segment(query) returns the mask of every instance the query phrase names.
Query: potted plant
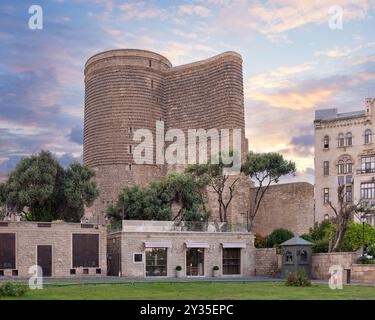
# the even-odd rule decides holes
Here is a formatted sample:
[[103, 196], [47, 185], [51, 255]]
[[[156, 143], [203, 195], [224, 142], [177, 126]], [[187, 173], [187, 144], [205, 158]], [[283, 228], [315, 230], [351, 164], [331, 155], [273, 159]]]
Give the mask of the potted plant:
[[218, 277], [219, 275], [219, 267], [218, 266], [214, 266], [213, 269], [213, 275], [214, 277]]
[[176, 269], [176, 274], [177, 278], [181, 278], [183, 275], [182, 268], [179, 264], [175, 269]]

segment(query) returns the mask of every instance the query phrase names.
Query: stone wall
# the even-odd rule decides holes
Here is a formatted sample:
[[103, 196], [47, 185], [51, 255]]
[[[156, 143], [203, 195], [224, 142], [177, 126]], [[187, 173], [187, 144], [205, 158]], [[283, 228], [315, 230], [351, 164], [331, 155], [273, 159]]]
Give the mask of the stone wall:
[[353, 264], [351, 268], [351, 281], [366, 282], [371, 283], [375, 283], [375, 265], [357, 264]]
[[334, 265], [339, 265], [346, 269], [350, 269], [353, 264], [358, 256], [358, 254], [351, 252], [338, 252], [336, 253], [316, 253], [312, 255], [312, 277], [316, 279], [323, 279], [325, 280], [329, 278], [329, 268]]
[[[204, 256], [204, 275], [209, 277], [212, 276], [212, 270], [213, 266], [219, 266], [221, 274], [222, 272], [222, 242], [236, 242], [240, 241], [246, 243], [246, 248], [241, 249], [241, 276], [247, 277], [253, 275], [255, 256], [255, 251], [253, 243], [253, 237], [250, 233], [210, 232], [122, 232], [109, 235], [108, 240], [108, 254], [115, 255], [119, 254], [116, 250], [116, 239], [121, 239], [121, 258], [122, 276], [129, 278], [145, 278], [144, 250], [145, 251], [144, 241], [167, 242], [172, 242], [172, 248], [167, 248], [167, 277], [176, 277], [175, 267], [178, 265], [182, 266], [183, 273], [186, 274], [186, 249], [185, 242], [187, 241], [208, 243], [210, 247], [205, 249]], [[143, 253], [143, 263], [135, 263], [133, 260], [133, 253]]]
[[[270, 186], [265, 195], [254, 221], [254, 232], [258, 233], [264, 236], [270, 234], [275, 228], [284, 228], [290, 230], [296, 235], [300, 235], [308, 232], [310, 227], [313, 227], [314, 223], [314, 188], [311, 184], [303, 182], [296, 183], [281, 184]], [[255, 197], [256, 188], [251, 189], [251, 197]]]
[[275, 277], [280, 274], [278, 257], [277, 253], [276, 248], [255, 248], [255, 262], [256, 276], [265, 277]]
[[[72, 256], [72, 234], [99, 234], [99, 267], [101, 270], [101, 274], [106, 274], [107, 265], [106, 256], [106, 231], [105, 227], [99, 226], [93, 226], [93, 228], [82, 227], [82, 224], [70, 223], [62, 223], [40, 224], [32, 222], [3, 222], [0, 226], [0, 233], [15, 233], [16, 237], [16, 270], [18, 270], [18, 275], [22, 277], [29, 277], [28, 271], [30, 267], [37, 264], [37, 245], [52, 245], [52, 276], [65, 277], [70, 276], [70, 271], [73, 267]], [[89, 275], [96, 275], [96, 268], [89, 268]], [[12, 274], [12, 270], [4, 269], [5, 276]], [[78, 269], [77, 276], [82, 276]]]

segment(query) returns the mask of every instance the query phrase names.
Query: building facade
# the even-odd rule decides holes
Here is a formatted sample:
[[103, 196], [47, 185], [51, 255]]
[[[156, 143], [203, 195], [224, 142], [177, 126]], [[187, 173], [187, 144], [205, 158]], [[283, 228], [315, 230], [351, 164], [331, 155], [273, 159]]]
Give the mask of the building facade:
[[38, 265], [42, 268], [44, 277], [71, 277], [94, 276], [106, 275], [107, 271], [106, 250], [106, 228], [102, 226], [87, 224], [72, 223], [12, 222], [0, 222], [0, 277], [30, 277], [30, 267]]
[[[85, 97], [83, 159], [85, 163], [95, 170], [100, 195], [93, 205], [86, 210], [86, 216], [96, 223], [102, 223], [108, 206], [115, 202], [119, 193], [125, 186], [138, 185], [143, 186], [173, 170], [182, 170], [184, 166], [156, 162], [158, 149], [156, 136], [160, 134], [155, 123], [160, 123], [163, 141], [169, 129], [176, 129], [188, 136], [188, 130], [228, 129], [230, 136], [234, 129], [240, 129], [242, 134], [241, 141], [241, 150], [244, 158], [248, 150], [248, 143], [245, 134], [242, 58], [237, 52], [226, 52], [205, 60], [174, 67], [167, 58], [150, 51], [131, 49], [121, 49], [99, 53], [90, 58], [85, 65]], [[145, 164], [134, 163], [133, 154], [138, 142], [132, 140], [137, 129], [148, 129], [154, 137], [150, 152], [145, 152]], [[229, 209], [231, 216], [245, 212], [248, 195], [241, 194]], [[242, 185], [250, 186], [246, 178], [242, 176]], [[215, 207], [218, 200], [206, 199]], [[207, 147], [215, 140], [211, 139]], [[185, 148], [189, 148], [187, 139]]]
[[176, 267], [181, 267], [181, 277], [213, 277], [214, 267], [218, 267], [217, 275], [228, 277], [248, 277], [254, 275], [255, 265], [255, 256], [254, 239], [252, 233], [246, 231], [245, 224], [243, 230], [238, 229], [235, 231], [221, 228], [223, 226], [213, 224], [196, 228], [189, 226], [176, 227], [172, 221], [124, 221], [122, 230], [108, 234], [108, 274], [112, 276], [120, 276], [128, 278], [173, 278], [177, 276]]
[[[315, 204], [315, 214], [318, 222], [335, 215], [329, 204], [330, 201], [333, 206], [337, 207], [338, 199], [338, 185], [345, 185], [345, 200], [350, 202], [357, 203], [362, 200], [367, 202], [372, 205], [375, 205], [375, 140], [374, 136], [375, 128], [375, 98], [366, 98], [363, 110], [338, 114], [337, 109], [331, 109], [317, 110], [315, 114], [314, 126], [315, 140], [315, 188], [314, 192]], [[375, 224], [374, 216], [368, 216], [367, 221], [372, 224]]]

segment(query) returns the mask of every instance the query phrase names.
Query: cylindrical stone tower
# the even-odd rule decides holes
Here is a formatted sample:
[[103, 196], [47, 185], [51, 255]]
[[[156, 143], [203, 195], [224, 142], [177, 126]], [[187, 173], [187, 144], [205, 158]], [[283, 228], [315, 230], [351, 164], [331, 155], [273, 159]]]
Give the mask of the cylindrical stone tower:
[[[83, 154], [84, 162], [96, 171], [96, 179], [100, 192], [99, 198], [95, 201], [94, 205], [86, 210], [86, 216], [90, 217], [95, 222], [103, 222], [106, 208], [117, 199], [118, 194], [124, 186], [137, 184], [144, 185], [161, 176], [162, 166], [153, 165], [136, 165], [133, 160], [133, 151], [136, 144], [133, 140], [133, 135], [136, 129], [149, 129], [155, 138], [155, 127], [156, 121], [164, 120], [165, 116], [164, 103], [164, 87], [165, 83], [164, 74], [172, 65], [166, 58], [158, 54], [148, 51], [132, 49], [123, 49], [103, 52], [90, 57], [85, 66], [85, 101], [84, 124], [84, 150]], [[155, 161], [155, 147], [152, 155]]]

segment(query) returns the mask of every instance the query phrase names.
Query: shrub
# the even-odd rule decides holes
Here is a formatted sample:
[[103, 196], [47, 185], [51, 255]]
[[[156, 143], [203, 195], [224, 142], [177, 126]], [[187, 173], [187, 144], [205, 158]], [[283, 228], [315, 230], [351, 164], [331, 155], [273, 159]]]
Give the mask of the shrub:
[[2, 296], [15, 297], [23, 296], [28, 290], [28, 286], [27, 285], [23, 283], [11, 282], [7, 282], [0, 286], [0, 297]]
[[265, 237], [260, 234], [256, 233], [255, 236], [254, 244], [256, 248], [266, 248], [267, 246], [267, 237]]
[[331, 221], [327, 220], [325, 220], [320, 223], [315, 223], [314, 228], [310, 228], [309, 235], [312, 238], [309, 241], [313, 242], [321, 240], [328, 240], [329, 235], [332, 228], [332, 225]]
[[357, 261], [358, 264], [375, 264], [375, 259], [369, 259], [369, 258], [365, 256], [362, 256], [358, 258]]
[[177, 265], [175, 269], [177, 270], [175, 271], [181, 271], [182, 269], [183, 268], [179, 265], [178, 266]]
[[372, 256], [375, 257], [375, 243], [373, 244], [369, 244], [367, 248], [367, 253]]
[[[348, 224], [348, 227], [340, 248], [340, 251], [355, 251], [362, 247], [362, 230], [363, 226], [359, 223], [352, 223], [354, 222]], [[365, 223], [365, 243], [367, 243], [369, 247], [375, 245], [375, 227]]]
[[311, 235], [306, 233], [306, 234], [301, 235], [300, 237], [303, 239], [308, 241], [313, 242], [315, 241]]
[[286, 241], [293, 237], [294, 235], [292, 232], [286, 229], [281, 228], [279, 229], [275, 229], [267, 238], [267, 247], [276, 247], [278, 246], [285, 241]]
[[323, 240], [319, 240], [314, 243], [312, 247], [312, 252], [315, 253], [328, 253], [329, 241], [324, 239]]
[[311, 286], [311, 282], [309, 278], [307, 276], [304, 269], [303, 268], [299, 268], [297, 271], [297, 273], [293, 273], [289, 274], [285, 284], [287, 286], [291, 286], [302, 287]]
[[214, 266], [213, 269], [215, 271], [219, 270], [219, 267], [218, 266]]

